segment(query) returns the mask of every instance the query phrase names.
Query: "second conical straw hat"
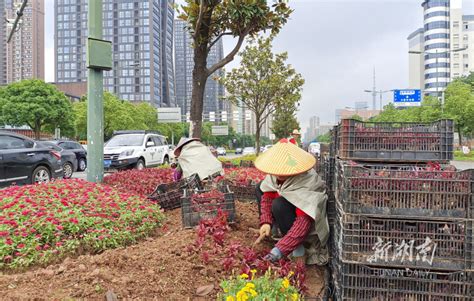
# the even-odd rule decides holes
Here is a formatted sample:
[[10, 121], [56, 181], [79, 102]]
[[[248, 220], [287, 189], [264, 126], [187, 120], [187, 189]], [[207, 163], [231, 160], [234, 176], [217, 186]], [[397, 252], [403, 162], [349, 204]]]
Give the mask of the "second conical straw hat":
[[255, 162], [255, 167], [262, 172], [273, 175], [282, 176], [291, 176], [303, 173], [311, 169], [315, 165], [316, 161], [315, 157], [290, 142], [286, 139], [282, 139], [271, 148], [259, 156]]

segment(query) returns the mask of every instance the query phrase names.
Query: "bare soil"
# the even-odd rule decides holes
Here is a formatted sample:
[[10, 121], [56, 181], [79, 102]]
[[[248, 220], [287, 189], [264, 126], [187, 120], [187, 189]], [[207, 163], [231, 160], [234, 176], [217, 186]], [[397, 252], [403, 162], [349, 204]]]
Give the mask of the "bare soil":
[[[32, 299], [36, 300], [99, 299], [104, 300], [107, 293], [113, 292], [117, 299], [194, 300], [214, 300], [219, 290], [219, 282], [229, 276], [222, 271], [221, 267], [212, 265], [204, 265], [198, 256], [189, 256], [185, 248], [195, 240], [196, 232], [192, 229], [182, 229], [180, 208], [166, 213], [168, 221], [155, 235], [135, 245], [106, 251], [95, 255], [83, 255], [73, 258], [67, 258], [59, 264], [55, 264], [44, 268], [38, 267], [22, 272], [10, 273], [0, 272], [0, 300]], [[248, 245], [252, 244], [256, 236], [252, 229], [258, 226], [257, 208], [255, 204], [237, 202], [238, 219], [226, 238]], [[314, 301], [324, 286], [323, 268], [312, 266], [307, 271], [308, 297]], [[214, 284], [214, 289], [207, 297], [195, 297], [196, 289], [201, 286]], [[271, 247], [269, 241], [266, 247]]]

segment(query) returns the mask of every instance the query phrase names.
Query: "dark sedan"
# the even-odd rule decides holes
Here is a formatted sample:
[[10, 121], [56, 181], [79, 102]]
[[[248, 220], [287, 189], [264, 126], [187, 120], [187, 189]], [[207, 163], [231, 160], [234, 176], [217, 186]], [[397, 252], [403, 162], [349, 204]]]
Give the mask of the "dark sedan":
[[53, 178], [63, 178], [63, 171], [61, 165], [61, 153], [44, 147], [28, 137], [10, 132], [0, 131], [0, 186], [4, 187], [13, 184], [27, 184], [44, 183], [48, 182]]
[[77, 142], [68, 140], [53, 140], [51, 141], [46, 141], [52, 143], [53, 143], [57, 145], [61, 148], [65, 150], [71, 151], [75, 153], [78, 164], [77, 165], [77, 170], [75, 169], [74, 171], [83, 171], [86, 169], [87, 165], [87, 154], [86, 150], [82, 147], [82, 145]]
[[74, 172], [78, 170], [78, 161], [76, 155], [73, 151], [69, 150], [63, 149], [54, 143], [46, 141], [46, 142], [42, 141], [41, 142], [37, 142], [45, 147], [58, 152], [61, 154], [61, 161], [65, 179], [70, 179], [72, 176]]

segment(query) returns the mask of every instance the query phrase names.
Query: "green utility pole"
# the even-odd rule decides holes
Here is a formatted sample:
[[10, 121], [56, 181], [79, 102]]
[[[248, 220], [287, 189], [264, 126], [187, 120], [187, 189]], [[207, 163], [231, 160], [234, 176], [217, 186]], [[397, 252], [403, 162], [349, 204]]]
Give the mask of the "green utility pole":
[[102, 40], [102, 31], [103, 27], [102, 14], [102, 0], [88, 1], [88, 31], [89, 35], [87, 43], [87, 56], [88, 78], [87, 89], [88, 87], [87, 108], [87, 160], [88, 164], [87, 171], [87, 180], [91, 182], [102, 182], [104, 174], [103, 152], [104, 144], [104, 122], [103, 99], [103, 70], [112, 70], [112, 46], [110, 41]]

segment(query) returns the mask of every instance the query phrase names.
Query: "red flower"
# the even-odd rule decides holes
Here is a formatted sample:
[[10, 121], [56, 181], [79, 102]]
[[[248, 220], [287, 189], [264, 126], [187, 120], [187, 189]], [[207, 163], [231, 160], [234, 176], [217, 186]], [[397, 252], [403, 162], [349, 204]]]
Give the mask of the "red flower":
[[21, 243], [17, 245], [17, 248], [21, 249], [25, 247], [25, 244]]

